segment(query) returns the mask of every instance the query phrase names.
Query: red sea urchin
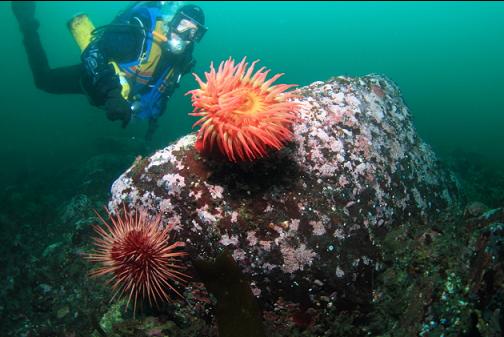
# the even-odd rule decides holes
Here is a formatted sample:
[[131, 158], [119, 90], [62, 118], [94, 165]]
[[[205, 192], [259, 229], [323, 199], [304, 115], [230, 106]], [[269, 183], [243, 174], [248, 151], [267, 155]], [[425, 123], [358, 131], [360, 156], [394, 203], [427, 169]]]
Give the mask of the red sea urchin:
[[178, 247], [184, 246], [183, 242], [168, 243], [170, 235], [171, 226], [160, 227], [161, 219], [160, 214], [150, 221], [145, 211], [138, 211], [133, 214], [127, 213], [125, 209], [122, 216], [114, 216], [108, 212], [111, 224], [107, 223], [97, 212], [97, 214], [104, 226], [93, 225], [98, 236], [94, 238], [95, 252], [87, 256], [88, 260], [97, 263], [102, 263], [100, 267], [90, 272], [91, 276], [112, 275], [110, 282], [115, 292], [111, 300], [117, 295], [121, 297], [128, 297], [128, 304], [133, 299], [135, 312], [138, 299], [148, 298], [151, 305], [153, 301], [157, 304], [159, 300], [171, 300], [166, 290], [168, 288], [180, 296], [182, 296], [169, 281], [177, 281], [183, 283], [187, 281], [188, 276], [179, 270], [185, 269], [176, 258], [187, 255], [185, 252], [175, 251]]
[[212, 150], [216, 144], [219, 151], [232, 161], [254, 160], [266, 156], [269, 149], [281, 149], [293, 136], [290, 127], [298, 118], [299, 104], [288, 100], [295, 96], [286, 90], [297, 85], [277, 84], [271, 84], [284, 74], [277, 74], [266, 80], [269, 71], [263, 67], [253, 74], [254, 67], [258, 60], [253, 62], [249, 68], [245, 58], [235, 66], [235, 61], [230, 58], [220, 64], [216, 72], [212, 62], [210, 72], [205, 72], [206, 84], [197, 75], [193, 74], [200, 87], [187, 93], [192, 95], [192, 100], [194, 111], [190, 115], [203, 117], [193, 125], [202, 125], [197, 136], [196, 149], [206, 152]]

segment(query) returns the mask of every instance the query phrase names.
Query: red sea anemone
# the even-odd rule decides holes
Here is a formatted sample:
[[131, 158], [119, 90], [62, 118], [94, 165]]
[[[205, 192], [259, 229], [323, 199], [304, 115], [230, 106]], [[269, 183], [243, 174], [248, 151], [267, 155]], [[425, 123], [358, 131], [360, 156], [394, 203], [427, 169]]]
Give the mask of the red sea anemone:
[[216, 72], [212, 62], [210, 72], [205, 73], [206, 83], [193, 73], [200, 87], [187, 93], [192, 95], [192, 101], [194, 110], [191, 115], [203, 117], [193, 125], [202, 125], [197, 136], [196, 148], [201, 151], [210, 151], [217, 145], [218, 150], [225, 155], [232, 161], [254, 160], [266, 156], [269, 149], [281, 149], [293, 136], [290, 127], [298, 118], [299, 103], [287, 100], [295, 96], [291, 93], [284, 92], [295, 85], [280, 84], [271, 84], [284, 74], [277, 74], [266, 80], [269, 71], [263, 67], [253, 74], [254, 66], [259, 61], [254, 61], [248, 69], [244, 58], [237, 66], [230, 57], [227, 61], [221, 63]]
[[172, 226], [161, 227], [161, 215], [149, 221], [147, 214], [143, 211], [139, 211], [132, 214], [124, 211], [122, 216], [113, 216], [108, 212], [112, 224], [107, 223], [101, 216], [97, 214], [104, 226], [104, 228], [95, 224], [94, 228], [99, 237], [93, 238], [97, 251], [87, 256], [90, 261], [102, 264], [102, 266], [92, 271], [90, 276], [98, 276], [111, 274], [112, 278], [109, 281], [115, 291], [113, 298], [117, 295], [121, 297], [128, 297], [128, 304], [133, 299], [135, 312], [138, 299], [148, 298], [151, 305], [153, 301], [157, 304], [159, 300], [170, 300], [167, 291], [167, 287], [182, 297], [171, 282], [176, 281], [185, 283], [188, 276], [180, 271], [183, 267], [177, 259], [187, 253], [174, 250], [183, 246], [183, 242], [168, 243]]

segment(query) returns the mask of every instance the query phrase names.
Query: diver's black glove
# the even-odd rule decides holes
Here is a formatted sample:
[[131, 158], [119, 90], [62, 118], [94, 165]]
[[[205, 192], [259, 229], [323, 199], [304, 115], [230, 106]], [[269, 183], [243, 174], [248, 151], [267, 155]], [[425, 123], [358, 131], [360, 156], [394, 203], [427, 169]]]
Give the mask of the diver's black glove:
[[97, 106], [103, 106], [110, 95], [111, 90], [112, 91], [120, 90], [121, 86], [119, 77], [118, 77], [112, 64], [108, 63], [105, 56], [99, 47], [99, 43], [96, 41], [92, 41], [86, 48], [81, 55], [81, 58], [83, 66], [83, 75], [81, 81], [81, 85], [88, 96], [92, 105]]
[[121, 120], [122, 122], [122, 127], [125, 128], [128, 124], [130, 122], [132, 113], [131, 104], [121, 96], [121, 92], [120, 89], [110, 91], [104, 105], [106, 112], [107, 118], [112, 121]]

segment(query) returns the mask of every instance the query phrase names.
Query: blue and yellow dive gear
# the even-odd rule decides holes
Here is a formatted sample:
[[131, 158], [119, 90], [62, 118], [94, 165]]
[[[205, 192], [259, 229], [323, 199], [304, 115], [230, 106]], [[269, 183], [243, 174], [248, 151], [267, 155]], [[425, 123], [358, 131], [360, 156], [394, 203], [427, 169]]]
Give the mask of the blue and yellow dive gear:
[[[80, 49], [82, 53], [86, 48], [89, 44], [92, 38], [92, 34], [95, 29], [94, 25], [86, 14], [78, 14], [68, 21], [68, 27], [73, 37]], [[116, 62], [111, 61], [110, 63], [114, 68], [116, 74], [119, 78], [122, 88], [121, 95], [124, 99], [128, 100], [130, 92], [130, 87], [124, 73], [120, 69]]]
[[[167, 39], [163, 17], [166, 13], [161, 12], [160, 7], [153, 5], [147, 6], [142, 2], [132, 6], [116, 18], [110, 27], [130, 27], [142, 32], [141, 50], [140, 55], [130, 62], [110, 62], [114, 67], [116, 73], [121, 81], [123, 98], [131, 102], [134, 115], [142, 119], [155, 118], [162, 114], [164, 108], [163, 99], [171, 92], [166, 92], [167, 88], [171, 89], [180, 82], [181, 74], [180, 65], [175, 64], [175, 59], [169, 58], [163, 58], [163, 64], [160, 64]], [[103, 28], [96, 29], [85, 13], [74, 17], [69, 23], [69, 28], [76, 42], [82, 51], [86, 48], [93, 38], [94, 34]], [[104, 26], [105, 31], [109, 26]]]

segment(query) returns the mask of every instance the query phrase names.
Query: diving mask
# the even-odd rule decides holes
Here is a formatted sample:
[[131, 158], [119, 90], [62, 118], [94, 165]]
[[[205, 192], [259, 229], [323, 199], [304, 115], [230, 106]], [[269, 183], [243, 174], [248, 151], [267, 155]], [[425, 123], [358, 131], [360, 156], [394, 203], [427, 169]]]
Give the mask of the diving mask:
[[183, 53], [188, 45], [193, 41], [200, 41], [204, 34], [206, 30], [206, 28], [200, 25], [186, 16], [182, 12], [178, 20], [175, 18], [170, 26], [171, 28], [169, 32], [169, 38], [167, 42], [169, 48], [171, 52], [175, 54], [179, 54]]
[[188, 16], [184, 12], [179, 12], [173, 19], [170, 24], [171, 28], [171, 32], [177, 34], [182, 40], [189, 41], [194, 41], [199, 42], [208, 29], [198, 22]]

